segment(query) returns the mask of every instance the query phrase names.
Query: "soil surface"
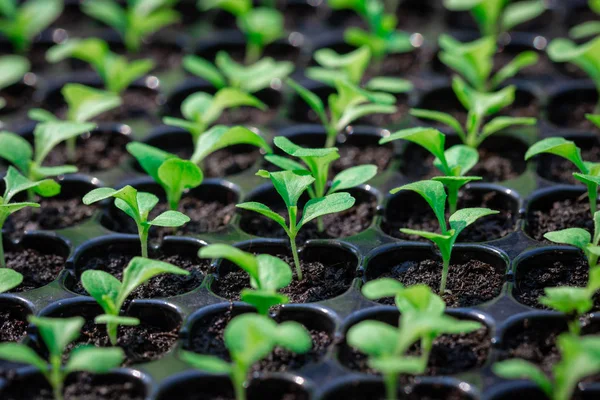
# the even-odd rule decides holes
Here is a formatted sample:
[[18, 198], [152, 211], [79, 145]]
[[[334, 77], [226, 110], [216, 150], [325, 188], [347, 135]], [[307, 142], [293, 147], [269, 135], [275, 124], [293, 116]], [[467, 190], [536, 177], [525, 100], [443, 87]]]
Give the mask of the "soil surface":
[[5, 342], [18, 342], [26, 336], [26, 331], [28, 324], [27, 320], [23, 318], [23, 314], [13, 309], [7, 308], [0, 311], [0, 343]]
[[391, 76], [405, 78], [409, 73], [414, 73], [418, 66], [417, 60], [419, 53], [418, 49], [411, 52], [387, 55], [379, 65], [373, 62], [370, 68], [369, 67], [364, 75], [368, 77], [383, 76]]
[[4, 107], [0, 111], [0, 115], [11, 113], [19, 111], [24, 112], [32, 107], [32, 99], [35, 92], [35, 88], [31, 86], [22, 84], [16, 84], [0, 90], [0, 96], [6, 103]]
[[[549, 154], [540, 155], [538, 162], [538, 174], [541, 176], [554, 182], [567, 184], [580, 185], [583, 184], [572, 176], [574, 172], [580, 172], [573, 164], [573, 163], [561, 157]], [[591, 162], [600, 162], [600, 144], [596, 142], [591, 146], [580, 146], [583, 160]]]
[[593, 222], [590, 216], [590, 211], [587, 193], [578, 198], [563, 200], [554, 202], [549, 209], [529, 211], [527, 217], [527, 233], [536, 240], [551, 243], [542, 236], [546, 233], [569, 228], [580, 227], [593, 233]]
[[22, 292], [42, 287], [54, 281], [64, 266], [65, 262], [64, 257], [56, 254], [45, 254], [33, 249], [25, 248], [16, 248], [14, 249], [8, 249], [5, 253], [7, 267], [16, 271], [23, 275], [23, 282], [18, 286], [8, 292]]
[[202, 165], [202, 169], [205, 177], [222, 177], [236, 174], [246, 170], [252, 167], [260, 157], [260, 151], [254, 147], [249, 151], [244, 151], [238, 152], [231, 148], [223, 149], [216, 151], [205, 158]]
[[238, 108], [225, 110], [216, 123], [229, 126], [238, 125], [249, 125], [258, 127], [265, 126], [275, 119], [280, 109], [276, 105], [264, 111], [256, 108], [243, 106]]
[[42, 198], [38, 199], [40, 206], [39, 208], [25, 208], [10, 216], [7, 222], [7, 231], [14, 232], [15, 236], [20, 236], [24, 231], [45, 230], [57, 230], [73, 226], [83, 222], [88, 219], [91, 218], [98, 206], [94, 205], [87, 206], [82, 203], [81, 197], [69, 198], [58, 198]]
[[[551, 121], [553, 123], [561, 127], [578, 129], [597, 132], [597, 127], [584, 116], [587, 114], [594, 114], [596, 104], [591, 101], [574, 101], [566, 102], [566, 101], [556, 105], [547, 111], [548, 117]], [[561, 118], [552, 117], [557, 115]]]
[[348, 145], [342, 144], [343, 145], [338, 145], [340, 158], [332, 164], [332, 174], [336, 174], [351, 167], [366, 164], [375, 164], [378, 168], [378, 172], [383, 172], [391, 162], [394, 156], [393, 150], [388, 147], [375, 145], [359, 146]]
[[396, 103], [394, 104], [397, 108], [395, 112], [390, 114], [386, 114], [382, 113], [369, 115], [359, 119], [353, 125], [365, 125], [379, 127], [387, 127], [390, 125], [397, 124], [407, 115], [409, 110], [408, 101], [408, 96], [400, 94], [396, 96]]

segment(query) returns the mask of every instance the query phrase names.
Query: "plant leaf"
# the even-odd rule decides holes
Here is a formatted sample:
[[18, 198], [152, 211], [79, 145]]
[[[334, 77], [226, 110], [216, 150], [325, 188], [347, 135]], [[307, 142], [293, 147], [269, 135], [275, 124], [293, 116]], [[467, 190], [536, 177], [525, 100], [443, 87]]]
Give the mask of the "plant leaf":
[[86, 270], [81, 275], [81, 283], [82, 285], [89, 295], [93, 297], [107, 314], [118, 314], [120, 310], [117, 307], [117, 299], [121, 288], [121, 284], [118, 279], [106, 272], [101, 270]]
[[281, 289], [287, 286], [291, 283], [293, 276], [290, 266], [284, 261], [277, 257], [266, 254], [257, 255], [258, 269], [258, 281], [261, 285], [257, 288], [273, 291]]
[[325, 110], [325, 106], [321, 100], [317, 95], [301, 86], [291, 79], [289, 77], [286, 81], [289, 86], [302, 98], [317, 115], [322, 123], [325, 125], [328, 121]]
[[510, 30], [516, 26], [540, 16], [546, 9], [545, 1], [539, 0], [526, 0], [518, 2], [509, 3], [506, 7], [502, 15], [501, 20], [502, 29], [506, 31]]
[[412, 91], [414, 87], [411, 81], [404, 79], [385, 76], [387, 77], [376, 77], [369, 80], [365, 85], [365, 89], [373, 91], [379, 91], [383, 92], [400, 94], [401, 93], [407, 93]]
[[590, 233], [583, 229], [579, 228], [569, 228], [544, 234], [544, 237], [549, 240], [556, 243], [568, 244], [576, 247], [584, 251], [591, 242], [591, 237]]
[[394, 279], [390, 278], [382, 278], [371, 281], [365, 283], [362, 289], [362, 294], [367, 298], [371, 300], [375, 300], [388, 297], [394, 297], [401, 291], [405, 289], [404, 285], [398, 281]]
[[563, 287], [549, 287], [544, 289], [545, 296], [539, 298], [539, 303], [551, 308], [556, 311], [571, 315], [581, 315], [590, 311], [593, 307], [594, 303], [587, 288]]
[[510, 127], [517, 125], [528, 126], [534, 126], [537, 122], [537, 118], [518, 117], [520, 118], [513, 117], [509, 117], [499, 116], [501, 117], [496, 117], [486, 124], [482, 130], [480, 142], [483, 142], [483, 140], [493, 134], [503, 130]]
[[[41, 196], [50, 197], [60, 193], [60, 186], [57, 182], [50, 180], [44, 180], [33, 182], [28, 179], [17, 171], [14, 167], [10, 166], [4, 178], [5, 184], [4, 204], [8, 203], [14, 196], [21, 192], [31, 189], [35, 189]], [[31, 205], [28, 203], [21, 203], [27, 206]]]
[[119, 107], [122, 103], [121, 99], [117, 94], [75, 83], [68, 83], [63, 88], [61, 92], [68, 106], [68, 120], [78, 122], [86, 122], [97, 116], [117, 107]]
[[23, 279], [23, 275], [16, 271], [9, 268], [0, 268], [0, 293], [6, 292], [18, 286], [22, 283]]
[[90, 17], [94, 18], [111, 27], [123, 35], [126, 32], [129, 24], [127, 14], [120, 5], [113, 1], [109, 0], [102, 1], [84, 1], [81, 6], [81, 10]]
[[127, 151], [134, 156], [140, 165], [148, 175], [152, 177], [155, 182], [161, 182], [158, 172], [162, 164], [169, 159], [177, 157], [175, 155], [152, 146], [139, 142], [131, 142], [126, 145]]
[[532, 381], [546, 393], [550, 398], [553, 391], [553, 387], [552, 383], [540, 369], [535, 365], [522, 359], [512, 359], [495, 363], [492, 368], [494, 373], [499, 376], [506, 379], [528, 379]]
[[[412, 128], [410, 129], [406, 129], [395, 132], [389, 136], [382, 138], [378, 143], [383, 144], [397, 140], [406, 140], [416, 144], [424, 148], [438, 159], [446, 161], [444, 153], [445, 149], [445, 135], [436, 129], [430, 128]], [[447, 174], [442, 167], [442, 171]]]
[[162, 213], [152, 220], [147, 222], [148, 224], [153, 226], [168, 227], [178, 227], [183, 225], [189, 222], [190, 218], [183, 213], [176, 211], [170, 210]]
[[580, 149], [572, 142], [560, 137], [549, 138], [544, 139], [536, 143], [529, 148], [525, 155], [525, 161], [535, 156], [543, 153], [547, 153], [556, 155], [571, 161], [581, 172], [585, 173], [589, 172], [583, 161]]
[[33, 157], [33, 150], [30, 144], [22, 137], [14, 133], [6, 131], [0, 131], [0, 156], [14, 165], [23, 173], [28, 173], [29, 169], [29, 164]]
[[314, 219], [324, 215], [340, 212], [351, 208], [355, 204], [355, 199], [349, 193], [344, 192], [331, 194], [324, 197], [312, 199], [308, 201], [304, 208], [302, 217], [298, 224], [296, 229], [298, 230], [305, 224]]
[[312, 348], [312, 339], [309, 333], [305, 327], [299, 323], [294, 321], [287, 321], [277, 325], [275, 332], [275, 343], [279, 346], [283, 347], [295, 353], [300, 354], [305, 353]]
[[303, 170], [301, 171], [283, 171], [267, 173], [277, 191], [284, 201], [284, 202], [288, 208], [296, 206], [301, 195], [313, 184], [315, 180], [308, 171]]
[[446, 193], [445, 193], [443, 184], [435, 181], [420, 181], [405, 185], [390, 191], [390, 193], [394, 194], [402, 190], [408, 190], [413, 191], [420, 195], [427, 202], [434, 212], [442, 228], [442, 232], [446, 232], [445, 215]]
[[379, 357], [387, 355], [393, 355], [396, 349], [396, 344], [398, 337], [398, 333], [397, 329], [383, 322], [372, 320], [367, 320], [359, 323], [351, 327], [347, 334], [347, 340], [349, 345], [372, 357]]
[[266, 110], [267, 106], [257, 98], [251, 95], [234, 88], [223, 88], [216, 93], [213, 98], [211, 103], [209, 105], [208, 109], [203, 110], [202, 120], [207, 124], [211, 124], [219, 118], [223, 111], [229, 108], [233, 108], [243, 106], [253, 107], [262, 110]]
[[320, 49], [314, 52], [313, 56], [317, 63], [329, 70], [337, 70], [339, 79], [339, 74], [342, 73], [354, 84], [359, 84], [370, 61], [371, 57], [371, 52], [367, 46], [362, 46], [346, 54], [339, 54], [332, 49], [326, 48]]
[[160, 182], [171, 192], [182, 193], [187, 189], [195, 188], [201, 184], [203, 180], [203, 174], [199, 167], [193, 162], [176, 158], [170, 158], [163, 162], [157, 171]]
[[214, 244], [203, 247], [199, 250], [198, 255], [201, 258], [208, 258], [212, 259], [221, 258], [227, 259], [237, 265], [245, 271], [252, 277], [257, 278], [259, 277], [259, 263], [257, 258], [253, 255], [251, 253], [245, 252], [233, 246], [222, 244]]
[[219, 90], [227, 85], [225, 78], [217, 68], [212, 63], [205, 59], [194, 55], [188, 55], [183, 58], [182, 65], [185, 70], [209, 82]]
[[192, 366], [193, 368], [209, 372], [215, 374], [229, 374], [231, 371], [231, 365], [217, 357], [213, 356], [204, 355], [198, 354], [188, 351], [181, 351], [180, 355], [181, 359]]
[[0, 57], [0, 90], [8, 87], [20, 81], [27, 72], [29, 71], [31, 66], [27, 58], [16, 55], [8, 55]]
[[42, 338], [44, 343], [48, 349], [51, 356], [61, 356], [67, 345], [76, 339], [80, 336], [80, 331], [86, 321], [82, 317], [60, 318], [52, 318], [29, 316], [28, 321], [36, 326], [37, 330]]
[[132, 317], [123, 316], [110, 314], [102, 314], [97, 316], [93, 321], [97, 324], [113, 324], [119, 326], [137, 326], [141, 323], [139, 319]]
[[377, 166], [373, 165], [361, 165], [359, 166], [351, 167], [337, 174], [333, 179], [328, 193], [331, 194], [343, 190], [355, 187], [368, 181], [377, 174]]
[[230, 146], [242, 144], [250, 145], [258, 147], [269, 153], [273, 152], [271, 148], [262, 136], [242, 126], [237, 126], [230, 128], [218, 125], [212, 128], [199, 137], [194, 153], [191, 158], [191, 161], [197, 164], [201, 162], [206, 156], [216, 151]]
[[288, 228], [286, 225], [285, 219], [280, 215], [273, 211], [267, 206], [263, 204], [256, 202], [244, 202], [246, 203], [237, 204], [236, 207], [247, 210], [253, 211], [265, 216], [270, 219], [274, 221], [284, 228], [285, 231], [288, 232]]
[[245, 365], [251, 365], [268, 355], [276, 344], [275, 340], [277, 325], [271, 318], [257, 314], [247, 313], [238, 316], [232, 319], [225, 329], [224, 334], [225, 343], [231, 354], [233, 359]]
[[94, 373], [104, 373], [119, 366], [123, 361], [125, 357], [124, 352], [120, 347], [100, 348], [91, 345], [89, 346], [83, 346], [75, 348], [71, 354], [69, 359], [65, 367], [65, 374], [77, 371], [84, 371]]
[[519, 53], [516, 57], [503, 67], [496, 73], [492, 79], [492, 87], [495, 88], [508, 79], [513, 77], [517, 75], [519, 71], [523, 69], [536, 64], [539, 60], [539, 56], [536, 52], [532, 51], [526, 51]]
[[451, 115], [446, 113], [436, 111], [420, 109], [412, 108], [414, 109], [410, 109], [410, 114], [418, 118], [431, 120], [442, 123], [449, 126], [449, 127], [463, 138], [465, 134], [460, 122]]
[[466, 208], [456, 211], [449, 219], [449, 225], [455, 232], [456, 237], [468, 226], [472, 224], [481, 218], [490, 215], [497, 214], [500, 212], [486, 208]]
[[5, 343], [0, 343], [0, 359], [13, 362], [26, 364], [34, 366], [38, 371], [46, 371], [47, 367], [46, 361], [39, 356], [35, 351], [26, 345], [18, 343], [3, 342]]
[[55, 146], [64, 141], [71, 138], [75, 138], [80, 135], [96, 128], [96, 123], [87, 123], [60, 121], [52, 121], [37, 124], [34, 131], [35, 145], [35, 163], [41, 166], [46, 157]]
[[258, 313], [264, 315], [268, 315], [270, 308], [277, 305], [280, 305], [289, 303], [289, 298], [282, 294], [270, 291], [249, 289], [245, 288], [240, 293], [240, 299], [256, 308]]

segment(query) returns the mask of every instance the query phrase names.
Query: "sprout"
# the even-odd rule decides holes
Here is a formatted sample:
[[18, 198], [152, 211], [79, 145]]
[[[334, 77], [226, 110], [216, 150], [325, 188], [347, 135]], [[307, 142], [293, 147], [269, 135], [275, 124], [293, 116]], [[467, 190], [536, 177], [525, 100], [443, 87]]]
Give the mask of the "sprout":
[[29, 49], [34, 38], [56, 20], [62, 12], [63, 8], [63, 0], [28, 0], [23, 2], [15, 0], [0, 0], [0, 33], [6, 37], [12, 45], [15, 51], [23, 53]]
[[[363, 321], [351, 327], [347, 334], [347, 341], [353, 347], [368, 355], [368, 365], [383, 374], [386, 390], [386, 399], [391, 400], [397, 399], [397, 382], [399, 374], [424, 374], [434, 341], [437, 337], [443, 334], [456, 334], [472, 332], [480, 328], [482, 324], [472, 321], [461, 321], [444, 314], [445, 305], [442, 299], [433, 293], [427, 285], [417, 285], [405, 288], [398, 282], [392, 279], [381, 279], [369, 282], [363, 287], [363, 294], [370, 299], [376, 299], [394, 296], [401, 315], [399, 324], [397, 328], [382, 322], [373, 320]], [[421, 356], [411, 356], [407, 354], [410, 348], [419, 341], [421, 345]]]
[[449, 114], [432, 110], [416, 109], [410, 109], [410, 114], [416, 117], [435, 121], [447, 125], [456, 132], [463, 143], [468, 146], [476, 148], [486, 139], [492, 135], [513, 126], [528, 126], [535, 125], [538, 120], [534, 118], [498, 116], [486, 123], [486, 117], [493, 115], [514, 102], [516, 89], [512, 85], [495, 92], [486, 93], [477, 91], [470, 87], [457, 75], [453, 80], [453, 90], [460, 102], [468, 111], [466, 126], [463, 128], [458, 120]]
[[62, 318], [50, 318], [29, 316], [28, 321], [36, 326], [40, 336], [49, 353], [49, 360], [47, 361], [40, 357], [36, 352], [26, 345], [18, 343], [0, 343], [0, 358], [9, 361], [29, 364], [40, 372], [52, 387], [54, 400], [63, 400], [63, 390], [66, 377], [73, 372], [83, 371], [98, 374], [105, 373], [121, 364], [124, 357], [123, 349], [117, 348], [97, 348], [93, 346], [79, 346], [72, 351], [67, 362], [63, 365], [63, 354], [69, 344], [78, 338], [85, 321], [82, 317]]
[[148, 220], [149, 214], [157, 204], [159, 200], [155, 195], [144, 192], [140, 192], [128, 185], [119, 190], [109, 188], [97, 188], [86, 194], [83, 198], [83, 203], [87, 205], [112, 197], [115, 198], [114, 205], [124, 212], [135, 221], [137, 228], [141, 244], [141, 254], [143, 258], [148, 258], [148, 234], [151, 226], [172, 227], [179, 227], [190, 221], [190, 218], [179, 212], [171, 210], [163, 212], [151, 221]]
[[245, 288], [241, 292], [240, 296], [241, 300], [254, 306], [260, 314], [267, 316], [271, 307], [289, 302], [289, 298], [277, 291], [284, 288], [290, 284], [293, 278], [291, 269], [287, 263], [277, 257], [265, 254], [254, 256], [253, 254], [245, 252], [235, 247], [223, 244], [215, 244], [200, 248], [198, 255], [201, 258], [224, 258], [234, 263], [247, 272], [250, 277], [250, 282], [252, 289]]
[[594, 234], [593, 241], [589, 232], [584, 229], [578, 228], [569, 228], [544, 234], [545, 238], [555, 243], [567, 244], [578, 248], [582, 250], [587, 259], [590, 270], [591, 270], [598, 266], [598, 261], [600, 254], [600, 211], [594, 213], [593, 217], [594, 223]]
[[[0, 57], [0, 91], [20, 81], [23, 77], [30, 69], [30, 63], [25, 57], [14, 55]], [[6, 101], [0, 96], [0, 110], [6, 106]]]
[[220, 89], [228, 87], [236, 89], [246, 93], [252, 94], [264, 89], [271, 87], [273, 82], [282, 81], [294, 71], [294, 64], [286, 61], [279, 62], [269, 57], [265, 57], [254, 63], [247, 66], [237, 63], [224, 51], [219, 51], [216, 56], [214, 65], [206, 59], [192, 55], [188, 55], [183, 58], [183, 68], [189, 72], [211, 83], [215, 88]]
[[493, 367], [493, 372], [500, 377], [507, 379], [528, 379], [535, 383], [550, 400], [567, 400], [571, 399], [580, 381], [589, 376], [597, 374], [600, 370], [600, 336], [589, 336], [579, 337], [566, 333], [559, 336], [557, 340], [557, 346], [561, 356], [559, 360], [552, 368], [554, 380], [552, 380], [537, 366], [527, 361], [520, 359], [512, 359], [495, 363]]
[[397, 140], [406, 140], [419, 145], [431, 153], [435, 158], [433, 164], [444, 176], [431, 178], [443, 183], [448, 191], [448, 201], [450, 214], [456, 213], [457, 208], [459, 189], [470, 182], [483, 179], [481, 177], [473, 176], [466, 176], [464, 175], [477, 164], [479, 156], [477, 150], [467, 146], [461, 145], [455, 145], [445, 151], [445, 135], [436, 129], [418, 128], [412, 128], [399, 131], [394, 133], [387, 137], [381, 139], [379, 143], [382, 144]]
[[556, 155], [572, 162], [580, 172], [573, 173], [573, 176], [587, 186], [588, 192], [588, 196], [592, 218], [595, 214], [597, 209], [597, 199], [598, 185], [600, 185], [600, 164], [582, 161], [581, 150], [576, 146], [574, 142], [558, 137], [554, 137], [541, 140], [530, 147], [525, 155], [525, 161], [537, 155], [545, 153]]
[[335, 193], [309, 200], [304, 207], [300, 221], [298, 221], [298, 199], [316, 181], [307, 170], [271, 172], [260, 170], [257, 175], [271, 180], [276, 190], [282, 198], [288, 211], [288, 227], [284, 218], [265, 205], [257, 202], [247, 202], [236, 205], [240, 208], [256, 212], [274, 221], [282, 227], [289, 238], [298, 281], [303, 279], [295, 239], [301, 228], [310, 221], [325, 215], [340, 212], [351, 208], [356, 201], [349, 193]]
[[402, 190], [408, 190], [413, 191], [421, 196], [429, 205], [433, 211], [440, 226], [441, 233], [428, 232], [409, 229], [400, 229], [401, 232], [410, 235], [416, 235], [431, 241], [436, 244], [440, 252], [443, 262], [443, 267], [440, 288], [439, 292], [442, 296], [445, 292], [447, 279], [453, 246], [461, 232], [468, 226], [475, 222], [480, 218], [497, 213], [499, 212], [486, 208], [467, 208], [459, 210], [452, 214], [449, 219], [449, 230], [445, 217], [446, 194], [442, 183], [437, 181], [419, 181], [393, 189], [390, 193], [394, 194]]
[[105, 271], [97, 270], [88, 270], [83, 272], [81, 276], [81, 282], [86, 291], [96, 300], [105, 312], [95, 318], [95, 324], [106, 324], [107, 334], [113, 347], [117, 345], [117, 339], [118, 325], [135, 326], [140, 324], [139, 319], [120, 315], [124, 302], [132, 292], [157, 275], [166, 274], [189, 275], [189, 272], [168, 263], [141, 257], [134, 257], [123, 271], [122, 282]]
[[[569, 30], [569, 36], [575, 39], [583, 39], [600, 35], [600, 21], [588, 21], [575, 26]], [[588, 4], [590, 9], [596, 14], [600, 15], [600, 0], [589, 0]]]
[[171, 8], [177, 1], [169, 0], [138, 0], [128, 2], [128, 7], [122, 7], [119, 2], [111, 0], [96, 1], [88, 0], [83, 2], [82, 6], [82, 11], [89, 16], [100, 21], [109, 26], [119, 33], [125, 44], [128, 51], [133, 52], [138, 52], [144, 39], [148, 36], [158, 31], [164, 27], [171, 25], [179, 21], [179, 14]]
[[301, 86], [291, 79], [287, 79], [287, 82], [318, 116], [326, 132], [327, 137], [325, 147], [334, 147], [337, 134], [343, 130], [356, 120], [365, 116], [378, 113], [392, 114], [396, 112], [395, 97], [387, 93], [366, 91], [343, 79], [336, 80], [335, 85], [337, 92], [328, 97], [329, 116], [328, 116], [324, 105], [320, 98], [315, 94]]
[[[37, 181], [31, 181], [21, 174], [10, 165], [4, 178], [5, 186], [5, 190], [3, 195], [0, 199], [0, 267], [5, 268], [6, 264], [3, 246], [2, 230], [5, 222], [10, 215], [24, 208], [29, 207], [39, 208], [41, 206], [37, 203], [31, 202], [10, 202], [19, 192], [35, 190], [36, 193], [44, 197], [51, 197], [57, 195], [60, 191], [60, 185], [56, 182], [49, 179]], [[11, 288], [2, 290], [0, 287], [0, 293]]]
[[224, 337], [225, 344], [231, 356], [232, 364], [214, 356], [202, 355], [187, 351], [181, 351], [181, 358], [195, 368], [204, 371], [215, 374], [228, 374], [233, 384], [236, 400], [246, 400], [246, 394], [245, 390], [248, 374], [252, 365], [264, 358], [278, 345], [297, 353], [305, 353], [311, 349], [312, 343], [311, 337], [304, 327], [295, 321], [288, 321], [278, 324], [268, 317], [262, 315], [248, 313], [233, 318], [225, 328]]

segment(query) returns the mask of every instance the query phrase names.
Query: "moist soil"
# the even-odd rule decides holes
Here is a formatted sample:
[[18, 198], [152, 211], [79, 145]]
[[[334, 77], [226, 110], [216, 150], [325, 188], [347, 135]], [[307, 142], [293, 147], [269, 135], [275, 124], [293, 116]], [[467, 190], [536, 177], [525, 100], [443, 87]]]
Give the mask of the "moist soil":
[[16, 84], [0, 91], [0, 96], [6, 103], [3, 109], [0, 110], [0, 115], [11, 113], [17, 111], [23, 111], [23, 112], [31, 107], [31, 103], [35, 92], [35, 87], [22, 84]]
[[55, 280], [59, 273], [63, 269], [65, 262], [64, 257], [56, 254], [45, 254], [33, 249], [27, 248], [16, 248], [12, 249], [8, 249], [5, 253], [7, 267], [20, 273], [23, 275], [23, 282], [18, 286], [8, 292], [23, 292], [44, 286]]
[[[499, 214], [483, 217], [468, 227], [459, 235], [458, 242], [484, 242], [501, 238], [515, 231], [515, 227], [517, 216], [509, 209], [501, 208], [511, 205], [506, 203], [502, 195], [496, 192], [486, 192], [483, 196], [468, 192], [461, 192], [459, 196], [458, 209], [470, 207], [484, 207], [499, 211]], [[408, 235], [400, 232], [400, 228], [406, 228], [431, 232], [439, 232], [440, 227], [435, 215], [427, 203], [420, 200], [409, 207], [395, 209], [397, 214], [385, 221], [382, 226], [384, 232], [394, 237], [405, 240], [426, 242], [426, 239], [414, 235]], [[448, 212], [446, 218], [450, 217]]]
[[83, 222], [88, 219], [91, 218], [98, 206], [94, 205], [87, 206], [82, 203], [81, 197], [71, 198], [58, 198], [42, 198], [38, 200], [40, 208], [25, 208], [10, 216], [7, 222], [7, 231], [15, 233], [16, 237], [26, 231], [45, 230], [57, 230], [73, 226]]
[[590, 216], [590, 211], [587, 193], [576, 199], [569, 199], [553, 202], [549, 209], [529, 211], [527, 218], [527, 233], [536, 240], [551, 243], [542, 236], [546, 233], [569, 228], [579, 227], [593, 233], [593, 222]]
[[25, 337], [28, 323], [23, 317], [23, 313], [12, 309], [0, 310], [0, 343], [7, 342], [18, 342]]
[[[462, 264], [451, 263], [447, 280], [446, 292], [442, 297], [448, 307], [472, 307], [491, 300], [500, 295], [504, 281], [504, 275], [496, 270], [492, 265], [474, 259]], [[393, 267], [390, 272], [382, 274], [376, 278], [390, 278], [398, 280], [406, 286], [411, 286], [417, 284], [426, 284], [436, 292], [439, 290], [442, 272], [442, 261], [424, 260], [422, 261], [405, 261]], [[394, 304], [394, 298], [383, 298], [379, 302], [385, 304]]]
[[[580, 172], [573, 164], [573, 163], [561, 157], [549, 154], [545, 154], [540, 157], [539, 161], [538, 174], [543, 177], [554, 182], [566, 184], [581, 185], [581, 182], [572, 177], [574, 172]], [[581, 146], [582, 159], [591, 162], [600, 162], [600, 144], [596, 143], [591, 146]]]
[[216, 123], [229, 126], [238, 125], [247, 125], [259, 127], [266, 125], [273, 121], [279, 112], [278, 105], [275, 105], [267, 110], [263, 111], [256, 108], [243, 106], [232, 109], [225, 110]]
[[260, 151], [255, 148], [250, 151], [236, 151], [234, 145], [233, 148], [222, 149], [212, 153], [203, 160], [202, 169], [205, 177], [222, 177], [236, 174], [251, 168], [257, 161], [260, 157]]
[[[596, 132], [598, 128], [584, 116], [587, 114], [594, 114], [596, 105], [594, 102], [577, 101], [579, 102], [569, 101], [571, 102], [563, 102], [554, 106], [554, 110], [549, 110], [548, 114], [551, 122], [561, 127], [570, 128]], [[552, 115], [560, 115], [560, 120], [552, 118]]]
[[[348, 290], [354, 277], [354, 272], [351, 265], [345, 262], [331, 265], [325, 265], [320, 262], [313, 262], [307, 263], [300, 260], [301, 267], [304, 278], [301, 282], [297, 280], [295, 270], [293, 279], [290, 285], [280, 290], [281, 294], [288, 295], [290, 303], [308, 303], [321, 301], [337, 297]], [[228, 273], [215, 279], [209, 287], [216, 294], [232, 301], [239, 300], [241, 289], [250, 288], [249, 274], [239, 268]], [[294, 264], [292, 256], [279, 256], [293, 268]]]
[[372, 164], [378, 166], [378, 172], [383, 172], [391, 162], [394, 156], [393, 149], [388, 147], [375, 145], [357, 146], [342, 144], [343, 145], [338, 145], [340, 158], [332, 164], [332, 173], [336, 174], [351, 167], [367, 164]]
[[418, 68], [418, 61], [419, 50], [415, 50], [411, 52], [387, 55], [378, 66], [374, 61], [366, 71], [365, 75], [367, 79], [378, 76], [384, 76], [405, 77], [405, 76], [415, 72]]
[[[196, 256], [180, 254], [172, 255], [167, 255], [159, 253], [152, 255], [152, 259], [154, 259], [172, 264], [190, 272], [190, 275], [162, 274], [151, 279], [150, 281], [133, 291], [129, 298], [144, 298], [142, 299], [154, 298], [171, 297], [189, 292], [200, 286], [203, 280], [204, 276], [208, 271], [210, 266], [210, 260], [201, 260]], [[97, 257], [93, 257], [86, 260], [84, 265], [78, 267], [77, 271], [79, 275], [87, 270], [101, 270], [109, 273], [120, 281], [122, 281], [123, 271], [134, 255], [125, 255], [113, 251], [109, 251]], [[68, 288], [78, 294], [87, 295], [87, 291], [82, 286], [78, 276], [75, 285]]]
[[[278, 346], [266, 357], [252, 366], [252, 372], [258, 371], [265, 372], [281, 372], [297, 370], [309, 364], [321, 361], [325, 356], [333, 342], [333, 338], [325, 331], [313, 329], [308, 331], [311, 336], [313, 345], [310, 351], [304, 354], [296, 354]], [[191, 340], [191, 346], [190, 350], [196, 353], [210, 355], [218, 357], [227, 361], [231, 361], [231, 358], [225, 345], [223, 336], [225, 328], [234, 316], [230, 309], [224, 313], [217, 314], [195, 331]]]
[[384, 114], [382, 113], [369, 115], [365, 117], [359, 119], [354, 123], [357, 125], [380, 126], [386, 126], [396, 124], [402, 120], [407, 114], [409, 109], [408, 102], [408, 97], [404, 95], [399, 95], [395, 97], [397, 100], [395, 104], [394, 104], [397, 108], [396, 112], [389, 114]]

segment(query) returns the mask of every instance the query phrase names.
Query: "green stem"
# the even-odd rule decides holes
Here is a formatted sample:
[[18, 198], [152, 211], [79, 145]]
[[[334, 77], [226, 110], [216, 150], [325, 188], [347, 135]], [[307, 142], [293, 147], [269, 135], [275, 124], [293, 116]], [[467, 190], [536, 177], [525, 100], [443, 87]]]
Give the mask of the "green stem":
[[6, 263], [4, 251], [3, 238], [2, 233], [3, 225], [3, 221], [1, 225], [0, 223], [0, 267], [2, 268], [6, 268]]
[[324, 226], [324, 222], [322, 216], [321, 216], [317, 218], [317, 222], [318, 230], [320, 233], [324, 232], [325, 228]]
[[334, 146], [335, 144], [337, 133], [337, 132], [328, 131], [325, 145], [326, 148], [330, 148]]
[[299, 259], [297, 248], [295, 240], [295, 237], [290, 237], [290, 242], [291, 250], [293, 257], [296, 271], [298, 280], [301, 281], [303, 280], [303, 277]]
[[235, 395], [236, 400], [246, 400], [245, 382], [246, 376], [246, 369], [240, 366], [234, 365], [233, 370], [231, 376], [232, 383], [234, 387]]
[[66, 144], [67, 156], [70, 163], [74, 163], [75, 162], [76, 154], [76, 137], [71, 138], [67, 139]]
[[397, 396], [397, 380], [395, 375], [393, 374], [385, 374], [384, 377], [385, 386], [386, 390], [386, 399], [389, 400], [396, 400]]
[[49, 379], [53, 390], [54, 400], [63, 400], [63, 378], [61, 370], [61, 355], [51, 355], [50, 358], [51, 370], [49, 375]]
[[443, 260], [443, 266], [441, 282], [440, 287], [440, 295], [442, 295], [445, 293], [447, 281], [447, 278], [449, 270], [450, 258]]
[[262, 53], [262, 46], [255, 43], [249, 41], [246, 46], [245, 63], [246, 65], [250, 65], [253, 64], [259, 60]]
[[576, 315], [572, 320], [568, 321], [568, 328], [570, 333], [575, 336], [579, 336], [581, 332], [581, 327], [579, 319]]
[[303, 278], [295, 239], [297, 235], [296, 227], [297, 215], [297, 206], [288, 207], [289, 227], [289, 231], [288, 233], [290, 240], [291, 251], [293, 256], [296, 271], [298, 280], [301, 281]]
[[107, 334], [111, 343], [112, 346], [117, 346], [118, 342], [118, 324], [117, 324], [113, 322], [108, 322], [107, 325]]
[[145, 258], [148, 258], [148, 235], [150, 226], [142, 226], [138, 224], [138, 229], [141, 246], [141, 256]]
[[450, 211], [450, 215], [453, 215], [457, 210], [458, 195], [459, 189], [457, 188], [453, 185], [449, 185], [448, 187], [447, 185], [448, 193], [448, 202]]
[[590, 206], [590, 210], [593, 218], [597, 208], [597, 197], [598, 185], [594, 184], [588, 184], [587, 186], [588, 190], [588, 194]]

